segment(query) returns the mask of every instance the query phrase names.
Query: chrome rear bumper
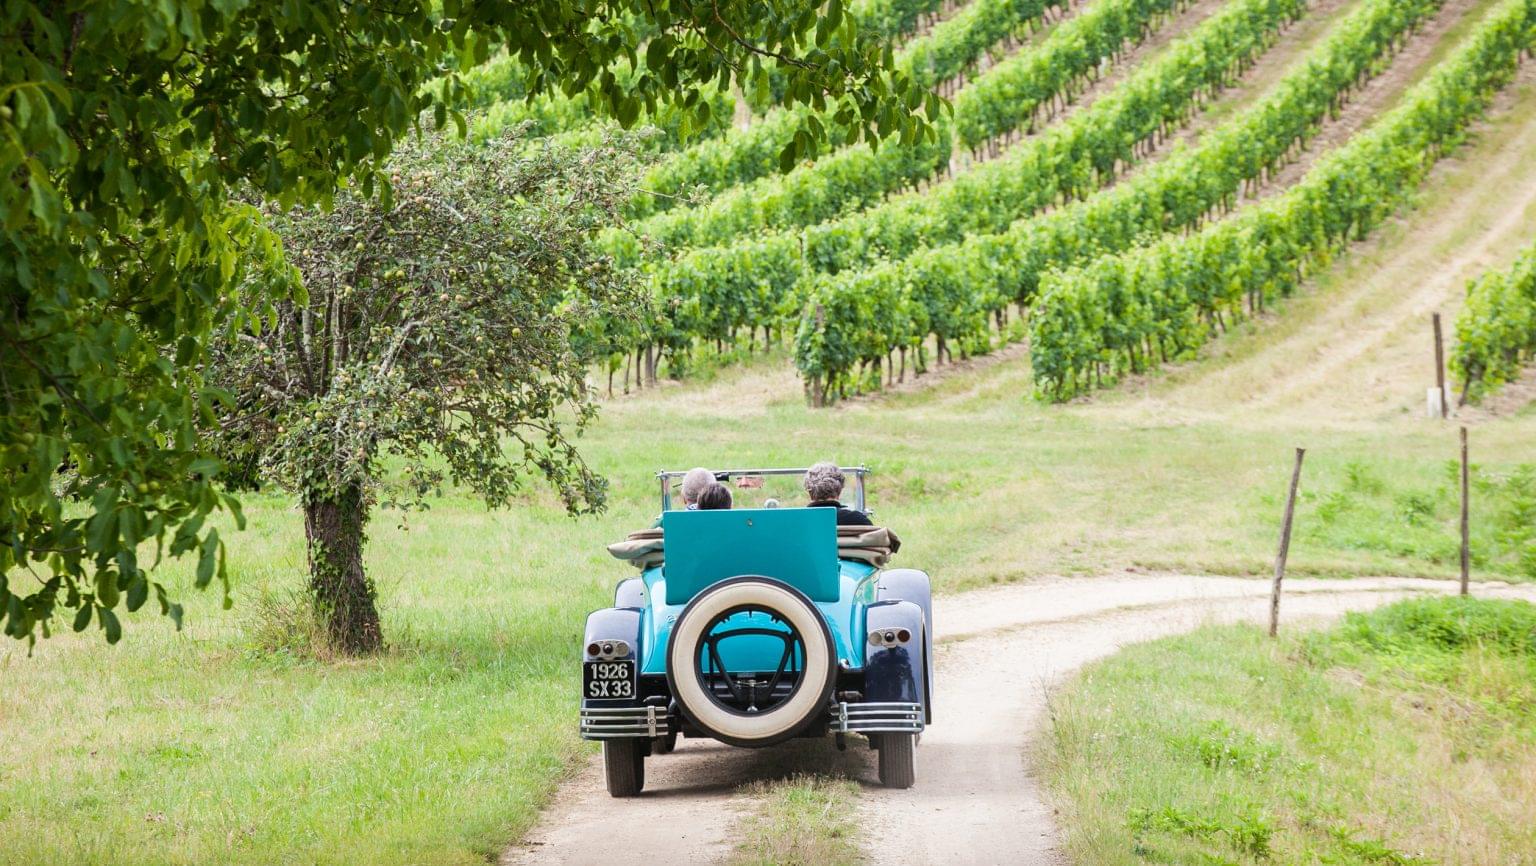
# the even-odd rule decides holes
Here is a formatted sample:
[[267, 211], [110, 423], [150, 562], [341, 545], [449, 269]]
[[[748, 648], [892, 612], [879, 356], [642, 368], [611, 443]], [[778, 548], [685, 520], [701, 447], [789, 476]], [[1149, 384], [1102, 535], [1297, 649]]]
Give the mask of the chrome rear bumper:
[[[666, 736], [677, 730], [664, 707], [649, 705], [633, 707], [599, 708], [583, 707], [580, 711], [580, 734], [584, 739], [653, 738]], [[835, 733], [868, 733], [873, 732], [920, 733], [924, 728], [922, 705], [917, 703], [888, 702], [848, 703], [839, 701], [830, 710], [827, 731]]]
[[580, 711], [580, 733], [583, 739], [606, 739], [630, 737], [653, 738], [665, 736], [671, 733], [673, 729], [665, 707], [648, 706], [609, 708], [582, 707]]
[[920, 733], [924, 727], [922, 705], [917, 703], [890, 702], [845, 703], [840, 702], [834, 706], [829, 728], [832, 732], [843, 733], [891, 732]]

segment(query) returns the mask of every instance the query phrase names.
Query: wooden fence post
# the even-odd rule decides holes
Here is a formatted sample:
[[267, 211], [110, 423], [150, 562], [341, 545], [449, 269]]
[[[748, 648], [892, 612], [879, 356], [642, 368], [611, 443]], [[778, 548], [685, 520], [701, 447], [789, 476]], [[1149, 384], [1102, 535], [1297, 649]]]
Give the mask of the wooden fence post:
[[1432, 317], [1433, 325], [1437, 384], [1441, 417], [1444, 419], [1448, 417], [1448, 398], [1445, 380], [1445, 368], [1441, 316], [1437, 311]]
[[1292, 532], [1295, 503], [1304, 456], [1305, 448], [1296, 448], [1295, 462], [1285, 509], [1272, 587], [1270, 610], [1269, 636], [1273, 638], [1278, 633], [1279, 610], [1282, 584]]
[[1461, 544], [1460, 559], [1460, 594], [1465, 597], [1469, 594], [1470, 560], [1469, 515], [1469, 473], [1468, 450], [1468, 429], [1463, 425], [1460, 429], [1460, 476], [1461, 496], [1460, 519]]

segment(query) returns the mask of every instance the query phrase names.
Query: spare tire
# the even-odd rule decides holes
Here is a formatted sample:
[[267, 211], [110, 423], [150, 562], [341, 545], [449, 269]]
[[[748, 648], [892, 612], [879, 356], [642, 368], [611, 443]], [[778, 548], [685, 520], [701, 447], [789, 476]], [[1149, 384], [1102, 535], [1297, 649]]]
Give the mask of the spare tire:
[[[685, 717], [704, 734], [731, 745], [754, 747], [771, 745], [792, 738], [817, 719], [825, 718], [836, 677], [835, 643], [823, 615], [803, 593], [785, 583], [765, 576], [738, 576], [710, 586], [690, 601], [673, 625], [666, 656], [667, 676], [671, 691]], [[749, 636], [780, 638], [785, 646], [776, 671], [754, 671], [750, 678], [726, 670], [719, 647], [724, 641]], [[742, 613], [767, 614], [760, 627], [749, 617], [722, 631], [720, 625]]]

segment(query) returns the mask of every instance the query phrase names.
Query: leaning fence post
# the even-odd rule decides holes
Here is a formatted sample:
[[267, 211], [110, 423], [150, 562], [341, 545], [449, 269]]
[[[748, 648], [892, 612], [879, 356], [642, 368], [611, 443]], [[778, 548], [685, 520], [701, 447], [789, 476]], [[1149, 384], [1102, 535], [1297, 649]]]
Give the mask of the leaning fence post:
[[1296, 447], [1295, 462], [1285, 509], [1271, 593], [1269, 632], [1270, 637], [1276, 637], [1278, 630], [1279, 610], [1282, 584], [1292, 532], [1295, 504], [1305, 449]]
[[1460, 476], [1461, 496], [1460, 519], [1461, 546], [1460, 557], [1460, 594], [1466, 597], [1469, 593], [1470, 559], [1469, 514], [1469, 473], [1468, 450], [1468, 431], [1466, 426], [1460, 426]]

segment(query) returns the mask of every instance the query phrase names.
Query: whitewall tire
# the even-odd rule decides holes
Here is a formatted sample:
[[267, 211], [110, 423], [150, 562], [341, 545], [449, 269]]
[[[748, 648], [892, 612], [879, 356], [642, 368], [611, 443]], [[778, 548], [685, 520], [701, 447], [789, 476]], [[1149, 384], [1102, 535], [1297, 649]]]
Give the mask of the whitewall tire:
[[[672, 693], [684, 715], [702, 732], [728, 744], [740, 746], [766, 746], [792, 738], [818, 718], [824, 718], [835, 682], [836, 662], [833, 639], [822, 614], [804, 594], [781, 581], [759, 576], [741, 576], [712, 585], [689, 602], [673, 626], [667, 652], [667, 674]], [[725, 613], [741, 606], [771, 611], [800, 635], [804, 662], [802, 674], [790, 695], [767, 709], [749, 713], [723, 706], [707, 690], [698, 673], [697, 662], [706, 630]]]

